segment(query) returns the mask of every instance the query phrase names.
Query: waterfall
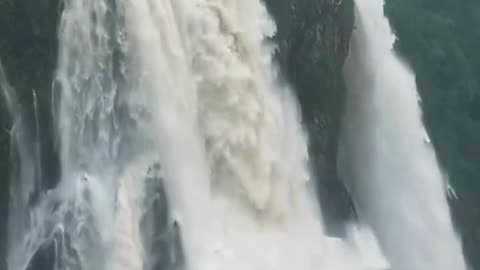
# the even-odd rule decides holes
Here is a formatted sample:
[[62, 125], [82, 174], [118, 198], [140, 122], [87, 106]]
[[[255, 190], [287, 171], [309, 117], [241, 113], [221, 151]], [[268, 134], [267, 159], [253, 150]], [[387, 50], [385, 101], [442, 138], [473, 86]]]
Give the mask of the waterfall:
[[[59, 27], [59, 53], [53, 88], [53, 109], [61, 171], [59, 184], [54, 189], [42, 191], [33, 202], [28, 188], [18, 187], [23, 196], [13, 198], [9, 229], [8, 270], [56, 269], [75, 270], [85, 269], [126, 270], [181, 269], [204, 270], [227, 269], [277, 269], [382, 270], [388, 267], [368, 226], [353, 225], [346, 239], [327, 237], [323, 231], [320, 209], [310, 186], [307, 144], [296, 102], [288, 86], [280, 83], [278, 70], [272, 63], [273, 45], [266, 40], [275, 33], [275, 26], [261, 0], [65, 0]], [[25, 151], [19, 158], [22, 174], [15, 176], [14, 183], [35, 183], [37, 155], [20, 139], [14, 142]], [[0, 82], [7, 95], [13, 91], [0, 68]], [[21, 114], [11, 106], [11, 115]]]
[[421, 120], [420, 100], [417, 93], [414, 74], [408, 68], [395, 54], [393, 47], [395, 37], [383, 12], [383, 0], [357, 0], [356, 23], [350, 53], [345, 69], [348, 91], [346, 110], [339, 152], [340, 170], [351, 191], [365, 221], [372, 226], [383, 250], [393, 269], [398, 270], [427, 269], [466, 269], [460, 242], [453, 227], [446, 196], [446, 184], [438, 164], [432, 144]]

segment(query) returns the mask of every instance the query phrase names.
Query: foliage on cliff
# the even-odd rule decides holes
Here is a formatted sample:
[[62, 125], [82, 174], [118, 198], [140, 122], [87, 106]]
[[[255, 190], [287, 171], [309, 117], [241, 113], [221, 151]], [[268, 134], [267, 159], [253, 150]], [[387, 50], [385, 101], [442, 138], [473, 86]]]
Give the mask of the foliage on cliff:
[[454, 218], [463, 238], [465, 250], [470, 263], [474, 265], [475, 269], [480, 269], [480, 257], [478, 256], [480, 248], [480, 129], [480, 52], [480, 1], [472, 0], [387, 0], [386, 10], [398, 38], [396, 48], [401, 55], [405, 57], [415, 72], [418, 89], [423, 101], [424, 120], [436, 149], [439, 160], [448, 173], [450, 182], [455, 189], [458, 198], [450, 201]]

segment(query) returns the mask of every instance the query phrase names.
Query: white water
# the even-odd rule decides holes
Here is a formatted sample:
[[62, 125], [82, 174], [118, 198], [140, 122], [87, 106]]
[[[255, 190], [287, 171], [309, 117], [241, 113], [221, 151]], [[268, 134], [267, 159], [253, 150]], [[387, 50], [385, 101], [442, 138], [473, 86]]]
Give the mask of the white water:
[[266, 36], [273, 34], [274, 26], [260, 1], [205, 1], [149, 1], [125, 2], [127, 29], [131, 28], [131, 42], [139, 58], [135, 69], [143, 76], [142, 91], [147, 91], [148, 98], [153, 120], [152, 125], [165, 170], [167, 188], [175, 217], [181, 225], [188, 268], [194, 269], [336, 269], [373, 268], [370, 261], [360, 262], [352, 247], [338, 239], [329, 239], [323, 233], [319, 212], [307, 191], [307, 151], [295, 105], [287, 90], [276, 84], [275, 72], [271, 64], [271, 52], [263, 42]]
[[25, 214], [25, 228], [12, 225], [7, 269], [25, 270], [38, 247], [50, 239], [54, 242], [57, 269], [79, 269], [138, 270], [150, 267], [151, 255], [142, 236], [153, 237], [161, 232], [141, 230], [141, 220], [146, 211], [143, 207], [147, 194], [146, 179], [153, 164], [161, 163], [161, 178], [154, 180], [158, 186], [165, 185], [173, 219], [179, 223], [187, 270], [239, 269], [276, 269], [375, 270], [387, 268], [368, 229], [353, 226], [349, 239], [328, 238], [324, 233], [315, 197], [308, 192], [309, 179], [307, 147], [296, 105], [287, 87], [278, 84], [277, 72], [271, 62], [272, 47], [265, 43], [265, 37], [273, 35], [275, 27], [262, 3], [257, 0], [66, 0], [59, 30], [60, 50], [55, 84], [55, 115], [61, 164], [61, 181], [57, 188], [42, 194], [37, 205], [17, 207], [14, 212]]
[[446, 197], [445, 184], [434, 151], [422, 122], [414, 75], [396, 56], [393, 49], [395, 38], [383, 13], [383, 0], [357, 0], [356, 24], [349, 57], [345, 70], [349, 91], [339, 154], [341, 162], [340, 170], [350, 187], [361, 213], [374, 230], [382, 248], [393, 269], [398, 270], [426, 269], [433, 270], [465, 269], [461, 245], [452, 224]]

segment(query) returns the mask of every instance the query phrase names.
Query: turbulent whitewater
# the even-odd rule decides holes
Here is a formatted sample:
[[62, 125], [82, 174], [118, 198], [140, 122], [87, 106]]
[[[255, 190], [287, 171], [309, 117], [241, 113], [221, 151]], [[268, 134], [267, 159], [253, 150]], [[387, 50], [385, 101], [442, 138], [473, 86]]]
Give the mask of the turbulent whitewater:
[[39, 138], [21, 123], [12, 90], [2, 72], [0, 79], [15, 125], [13, 131], [20, 169], [15, 173], [10, 210], [8, 269], [17, 270], [50, 268], [59, 269], [193, 269], [197, 270], [232, 269], [290, 269], [373, 270], [386, 268], [386, 264], [376, 246], [376, 240], [365, 227], [353, 226], [347, 239], [329, 238], [323, 232], [320, 210], [314, 196], [308, 192], [309, 179], [307, 145], [296, 104], [287, 86], [281, 85], [271, 58], [275, 46], [266, 41], [275, 33], [275, 25], [260, 0], [66, 0], [59, 28], [59, 55], [55, 79], [52, 83], [52, 109], [56, 130], [57, 149], [60, 156], [61, 178], [57, 187], [48, 191], [35, 189], [40, 173], [34, 165], [42, 155], [29, 153], [28, 142]]
[[382, 0], [357, 0], [357, 24], [345, 72], [349, 90], [339, 153], [341, 173], [357, 203], [361, 225], [351, 224], [345, 239], [329, 237], [324, 233], [320, 207], [312, 191], [306, 138], [295, 99], [288, 86], [280, 83], [278, 71], [272, 61], [275, 45], [269, 43], [277, 28], [260, 0], [65, 0], [59, 27], [59, 56], [52, 88], [52, 113], [61, 173], [58, 186], [44, 191], [41, 167], [40, 129], [36, 92], [32, 91], [34, 124], [28, 122], [0, 64], [0, 87], [10, 115], [13, 160], [8, 223], [8, 270], [54, 269], [59, 270], [147, 270], [170, 269], [210, 270], [386, 270], [466, 270], [461, 247], [452, 225], [445, 193], [446, 187], [429, 138], [422, 124], [414, 77], [392, 52], [394, 37], [384, 16]]
[[383, 0], [357, 0], [356, 26], [345, 71], [349, 91], [347, 99], [346, 111], [339, 152], [340, 160], [340, 170], [349, 186], [365, 222], [371, 225], [378, 239], [385, 255], [395, 270], [427, 269], [432, 270], [466, 269], [460, 242], [452, 225], [446, 195], [446, 184], [438, 164], [430, 140], [421, 120], [420, 99], [417, 94], [414, 75], [396, 56], [393, 49], [395, 38], [383, 13]]

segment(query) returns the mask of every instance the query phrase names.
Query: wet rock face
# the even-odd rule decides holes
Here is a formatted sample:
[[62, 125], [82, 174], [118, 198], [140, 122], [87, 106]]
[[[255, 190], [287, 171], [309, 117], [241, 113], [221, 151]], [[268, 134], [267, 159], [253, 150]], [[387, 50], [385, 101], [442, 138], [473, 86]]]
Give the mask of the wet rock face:
[[[27, 0], [5, 1], [0, 1], [0, 34], [2, 38], [0, 42], [0, 57], [9, 81], [16, 93], [26, 120], [32, 128], [32, 132], [38, 135], [41, 149], [43, 173], [42, 178], [47, 179], [44, 184], [46, 188], [50, 188], [56, 184], [59, 173], [57, 164], [58, 160], [55, 150], [53, 139], [53, 131], [51, 97], [52, 80], [55, 70], [57, 50], [57, 29], [61, 11], [60, 0], [44, 0], [31, 2]], [[39, 120], [39, 130], [35, 130], [34, 125], [35, 113], [33, 102], [34, 90], [38, 100], [38, 108], [37, 112]], [[4, 128], [0, 132], [0, 148], [7, 142]], [[3, 153], [0, 157], [0, 164], [7, 164], [6, 157]], [[2, 95], [0, 95], [0, 111], [2, 115], [6, 115], [2, 108], [3, 104]], [[0, 170], [1, 181], [7, 178], [3, 174], [9, 170]], [[9, 126], [0, 116], [0, 127]]]
[[69, 236], [64, 234], [60, 232], [55, 232], [52, 238], [46, 241], [38, 248], [29, 262], [26, 270], [44, 270], [67, 269], [78, 270], [82, 269], [79, 259], [77, 251], [72, 247], [70, 241]]
[[162, 270], [182, 270], [184, 262], [183, 255], [183, 251], [181, 245], [181, 240], [179, 239], [180, 231], [178, 223], [170, 218], [169, 206], [166, 192], [163, 185], [162, 171], [160, 163], [156, 163], [148, 169], [145, 187], [146, 196], [143, 205], [144, 213], [140, 224], [143, 240], [146, 258], [145, 269]]
[[[43, 177], [46, 181], [44, 187], [49, 188], [55, 185], [59, 174], [52, 133], [53, 131], [51, 119], [51, 84], [56, 62], [57, 49], [57, 27], [60, 16], [61, 6], [59, 0], [42, 0], [38, 1], [18, 0], [12, 1], [6, 0], [0, 2], [0, 58], [6, 71], [9, 82], [15, 89], [21, 104], [26, 120], [30, 126], [34, 126], [33, 88], [37, 94], [39, 106], [38, 111], [40, 125], [39, 136], [41, 146]], [[5, 263], [6, 227], [8, 203], [9, 179], [11, 161], [10, 136], [9, 131], [11, 127], [2, 94], [0, 94], [0, 216], [3, 217], [0, 223], [0, 269], [6, 269]], [[46, 252], [41, 251], [38, 260], [47, 256]]]
[[52, 241], [48, 241], [50, 242], [46, 243], [39, 248], [32, 258], [27, 268], [27, 270], [41, 270], [54, 269], [55, 267], [55, 249], [54, 242]]
[[310, 152], [313, 171], [317, 179], [319, 196], [326, 221], [332, 223], [326, 225], [332, 233], [342, 233], [336, 229], [343, 227], [338, 225], [349, 219], [354, 218], [355, 214], [352, 201], [343, 183], [338, 179], [336, 165], [337, 140], [339, 131], [345, 88], [342, 69], [348, 53], [350, 36], [353, 30], [354, 13], [353, 0], [266, 0], [267, 6], [277, 22], [278, 30], [276, 41], [279, 45], [278, 60], [289, 82], [295, 90], [301, 106], [305, 126], [309, 133], [310, 145]]

